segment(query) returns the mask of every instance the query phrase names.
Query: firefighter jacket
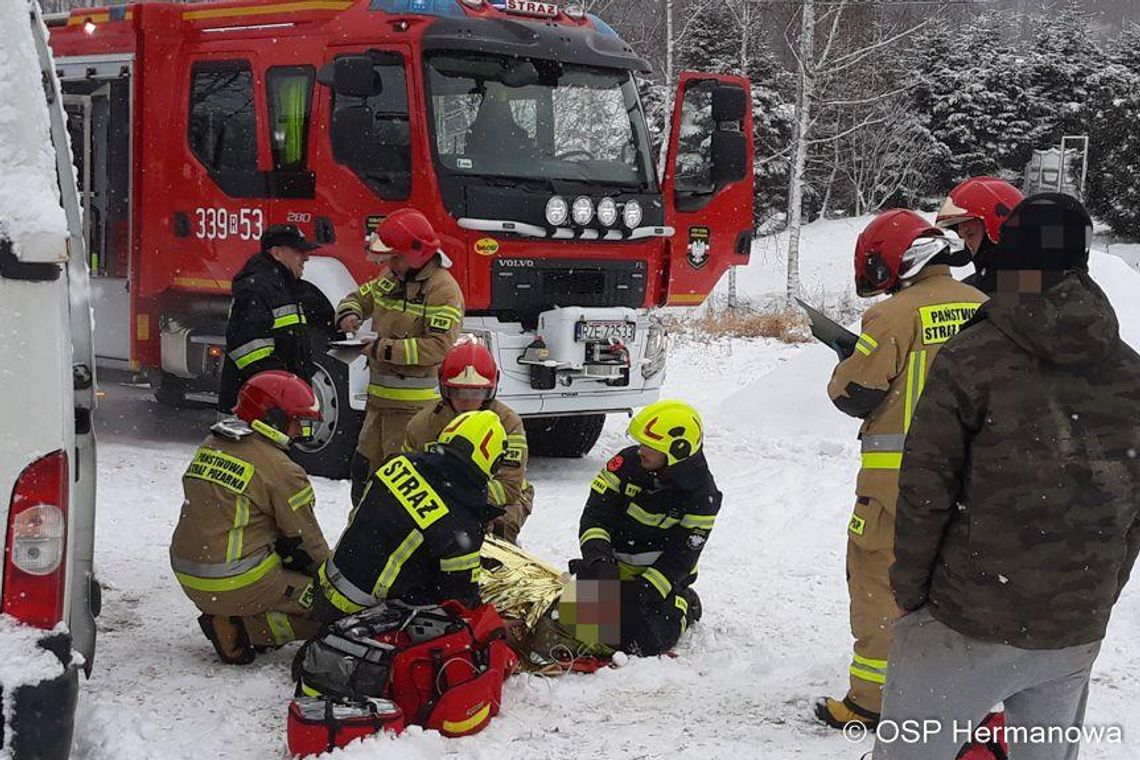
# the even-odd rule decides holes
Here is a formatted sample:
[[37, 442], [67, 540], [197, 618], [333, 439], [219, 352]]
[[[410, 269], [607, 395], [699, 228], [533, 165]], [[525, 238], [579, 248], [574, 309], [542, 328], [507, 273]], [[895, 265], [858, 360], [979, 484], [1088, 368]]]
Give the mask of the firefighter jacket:
[[722, 499], [701, 452], [669, 468], [663, 477], [646, 471], [641, 466], [636, 446], [630, 446], [615, 455], [592, 481], [590, 495], [580, 521], [580, 542], [583, 560], [588, 561], [601, 557], [616, 560], [622, 580], [638, 577], [648, 582], [663, 599], [693, 583], [696, 578], [698, 561], [715, 521]]
[[[505, 455], [501, 469], [488, 486], [490, 503], [504, 507], [517, 505], [528, 515], [533, 507], [534, 488], [525, 478], [528, 458], [528, 446], [522, 419], [507, 405], [495, 398], [483, 406], [498, 416], [507, 434]], [[420, 411], [408, 424], [403, 448], [405, 453], [424, 451], [428, 445], [435, 442], [442, 430], [458, 415], [446, 400], [442, 400], [434, 406]]]
[[1118, 318], [1103, 291], [1084, 273], [1073, 273], [1040, 295], [998, 293], [942, 354], [929, 379], [924, 401], [918, 410], [901, 472], [896, 534], [896, 561], [890, 572], [893, 591], [900, 607], [913, 610], [925, 604], [934, 618], [969, 638], [1027, 649], [1062, 649], [1102, 640], [1113, 607], [1130, 576], [1140, 550], [1140, 430], [1140, 356], [1120, 338]]
[[235, 277], [232, 284], [233, 302], [226, 332], [226, 351], [220, 380], [218, 410], [228, 414], [236, 404], [239, 388], [253, 375], [266, 370], [277, 369], [286, 370], [308, 380], [313, 372], [306, 314], [302, 304], [308, 297], [307, 288], [289, 270], [266, 253], [260, 252], [250, 258]]
[[342, 299], [336, 310], [336, 324], [349, 315], [372, 320], [372, 329], [378, 337], [368, 355], [370, 378], [368, 389], [368, 406], [374, 409], [435, 400], [439, 398], [437, 383], [438, 367], [460, 333], [464, 310], [463, 298], [458, 284], [448, 271], [434, 259], [402, 281], [388, 269]]
[[491, 518], [486, 482], [472, 464], [445, 450], [428, 452], [388, 457], [373, 475], [352, 518], [333, 553], [319, 571], [321, 590], [315, 609], [323, 619], [335, 619], [392, 598], [412, 604], [435, 604], [451, 598], [472, 606], [478, 603], [478, 582], [484, 523]]
[[292, 568], [311, 575], [330, 552], [314, 514], [315, 495], [305, 471], [272, 441], [245, 428], [244, 424], [218, 423], [196, 452], [182, 480], [185, 497], [170, 548], [171, 564], [180, 583], [189, 590], [212, 593], [245, 590], [273, 581], [274, 573], [280, 572], [284, 553]]
[[[857, 484], [857, 494], [881, 499], [892, 515], [897, 494], [897, 479], [906, 436], [929, 369], [939, 351], [973, 315], [985, 298], [981, 292], [952, 278], [948, 265], [933, 265], [925, 268], [900, 291], [865, 311], [855, 352], [836, 367], [828, 388], [829, 397], [841, 411], [864, 420], [860, 430], [862, 462]], [[858, 525], [851, 528], [859, 535]]]

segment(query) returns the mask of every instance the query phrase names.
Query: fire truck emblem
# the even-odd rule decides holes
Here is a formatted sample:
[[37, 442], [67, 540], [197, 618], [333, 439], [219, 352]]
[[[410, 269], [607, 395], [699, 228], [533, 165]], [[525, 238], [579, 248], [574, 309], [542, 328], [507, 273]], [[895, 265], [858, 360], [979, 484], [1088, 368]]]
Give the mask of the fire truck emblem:
[[709, 227], [690, 227], [689, 232], [689, 237], [687, 251], [687, 260], [694, 269], [701, 269], [708, 263], [709, 255], [709, 249], [711, 238]]
[[499, 242], [493, 238], [485, 237], [474, 242], [474, 249], [476, 253], [482, 256], [493, 256], [499, 252]]

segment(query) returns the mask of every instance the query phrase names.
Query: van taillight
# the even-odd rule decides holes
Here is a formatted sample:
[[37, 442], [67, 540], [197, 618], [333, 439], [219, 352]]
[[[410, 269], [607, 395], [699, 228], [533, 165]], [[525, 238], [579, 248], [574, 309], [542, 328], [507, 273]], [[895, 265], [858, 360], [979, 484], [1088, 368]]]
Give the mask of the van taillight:
[[62, 620], [66, 570], [65, 555], [69, 476], [67, 455], [61, 450], [35, 461], [21, 473], [12, 495], [5, 545], [2, 611], [29, 625], [50, 629]]

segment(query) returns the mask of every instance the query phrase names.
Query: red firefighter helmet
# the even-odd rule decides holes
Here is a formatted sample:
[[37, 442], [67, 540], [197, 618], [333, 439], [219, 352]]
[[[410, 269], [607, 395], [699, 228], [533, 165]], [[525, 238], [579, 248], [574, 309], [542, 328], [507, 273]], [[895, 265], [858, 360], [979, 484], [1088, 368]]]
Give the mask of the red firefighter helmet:
[[1023, 194], [1011, 184], [995, 177], [980, 176], [970, 178], [962, 182], [950, 191], [936, 218], [936, 226], [943, 228], [952, 228], [965, 221], [976, 218], [984, 222], [987, 237], [993, 244], [999, 242], [1000, 228], [1012, 211], [1023, 199]]
[[491, 352], [480, 343], [475, 341], [464, 341], [453, 346], [444, 358], [439, 371], [439, 382], [441, 394], [446, 400], [462, 395], [471, 398], [479, 397], [481, 401], [489, 401], [495, 396], [499, 379], [499, 371]]
[[[286, 434], [293, 420], [322, 420], [319, 404], [310, 385], [299, 377], [284, 370], [268, 370], [254, 375], [240, 389], [237, 403], [233, 410], [236, 416], [251, 425], [256, 430], [275, 439], [280, 438], [262, 427], [267, 426], [280, 434]], [[302, 436], [307, 434], [307, 425], [302, 422]]]
[[949, 249], [949, 244], [942, 232], [913, 211], [902, 209], [891, 209], [876, 216], [861, 233], [857, 241], [854, 260], [857, 295], [868, 297], [889, 291], [903, 279], [914, 276], [937, 255]]
[[427, 217], [416, 209], [406, 207], [397, 210], [386, 217], [368, 239], [368, 251], [375, 253], [393, 253], [403, 258], [412, 269], [422, 268], [440, 251], [440, 239]]

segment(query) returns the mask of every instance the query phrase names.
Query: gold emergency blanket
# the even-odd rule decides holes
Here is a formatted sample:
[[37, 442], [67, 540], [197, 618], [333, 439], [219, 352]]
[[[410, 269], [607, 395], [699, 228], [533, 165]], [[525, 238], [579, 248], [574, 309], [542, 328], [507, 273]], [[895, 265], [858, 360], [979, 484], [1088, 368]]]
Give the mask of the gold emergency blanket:
[[484, 540], [481, 551], [483, 567], [479, 582], [481, 597], [484, 602], [493, 604], [502, 616], [523, 621], [528, 631], [533, 631], [541, 617], [562, 594], [570, 579], [569, 575], [504, 540], [488, 535]]

